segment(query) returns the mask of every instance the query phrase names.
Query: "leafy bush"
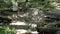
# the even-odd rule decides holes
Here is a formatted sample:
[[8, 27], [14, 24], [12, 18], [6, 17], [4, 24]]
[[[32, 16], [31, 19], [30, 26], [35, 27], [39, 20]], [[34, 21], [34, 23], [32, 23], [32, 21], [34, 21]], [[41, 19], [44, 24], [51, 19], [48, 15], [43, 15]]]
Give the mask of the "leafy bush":
[[0, 26], [0, 34], [15, 34], [15, 30], [14, 32], [15, 29], [10, 27], [11, 26]]
[[10, 18], [4, 17], [1, 16], [0, 19], [0, 34], [15, 34], [15, 30], [14, 32], [15, 29], [10, 26], [9, 27], [9, 22], [10, 24], [12, 20]]

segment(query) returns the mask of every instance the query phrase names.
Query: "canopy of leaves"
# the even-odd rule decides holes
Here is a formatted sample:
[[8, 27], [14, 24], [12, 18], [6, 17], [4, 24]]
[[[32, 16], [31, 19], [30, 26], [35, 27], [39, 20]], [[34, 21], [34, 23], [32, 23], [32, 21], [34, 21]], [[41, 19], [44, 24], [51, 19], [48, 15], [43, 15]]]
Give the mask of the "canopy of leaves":
[[22, 3], [19, 5], [23, 4], [25, 5], [21, 5], [25, 7], [26, 7], [27, 4], [27, 7], [31, 7], [37, 8], [37, 7], [42, 10], [44, 11], [47, 10], [54, 8], [54, 6], [50, 4], [55, 0], [25, 0], [29, 2], [26, 2]]
[[[22, 8], [26, 7], [24, 8], [28, 7], [32, 7], [37, 8], [37, 7], [42, 10], [44, 10], [42, 11], [48, 10], [52, 8], [53, 8], [55, 7], [50, 4], [55, 0], [18, 0], [19, 6], [24, 7]], [[11, 1], [13, 0], [4, 0], [6, 1], [0, 0], [0, 5], [1, 9], [3, 7], [11, 7], [12, 6]]]

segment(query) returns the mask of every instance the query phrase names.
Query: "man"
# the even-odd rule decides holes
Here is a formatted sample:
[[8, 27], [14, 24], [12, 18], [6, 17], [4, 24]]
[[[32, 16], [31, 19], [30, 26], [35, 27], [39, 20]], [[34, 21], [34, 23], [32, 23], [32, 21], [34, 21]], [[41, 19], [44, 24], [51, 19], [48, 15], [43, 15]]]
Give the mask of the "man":
[[13, 8], [13, 13], [14, 11], [13, 18], [17, 18], [18, 16], [18, 4], [17, 0], [13, 0], [12, 2]]

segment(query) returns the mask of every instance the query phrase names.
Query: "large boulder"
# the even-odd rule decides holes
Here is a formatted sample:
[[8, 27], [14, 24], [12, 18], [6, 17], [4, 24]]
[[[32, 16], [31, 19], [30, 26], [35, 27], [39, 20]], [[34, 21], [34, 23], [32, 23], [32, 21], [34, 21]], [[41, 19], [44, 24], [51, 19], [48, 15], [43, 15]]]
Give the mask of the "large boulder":
[[58, 9], [54, 9], [50, 10], [44, 12], [45, 15], [43, 19], [44, 19], [44, 21], [52, 22], [56, 21], [60, 21], [60, 10]]
[[54, 17], [59, 17], [60, 19], [60, 9], [53, 9], [51, 10], [45, 11], [45, 15], [46, 15], [53, 18]]
[[48, 28], [38, 27], [37, 30], [39, 33], [40, 34], [44, 34], [42, 33], [47, 34], [56, 34], [58, 30], [57, 28]]

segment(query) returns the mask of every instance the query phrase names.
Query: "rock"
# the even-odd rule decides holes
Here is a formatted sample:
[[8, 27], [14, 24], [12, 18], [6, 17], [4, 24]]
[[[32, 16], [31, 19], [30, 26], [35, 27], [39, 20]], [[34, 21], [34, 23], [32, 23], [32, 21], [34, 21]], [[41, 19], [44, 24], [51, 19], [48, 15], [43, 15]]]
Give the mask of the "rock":
[[59, 30], [56, 28], [48, 28], [38, 27], [37, 30], [39, 33], [40, 34], [44, 34], [42, 33], [47, 34], [57, 34], [55, 33]]

